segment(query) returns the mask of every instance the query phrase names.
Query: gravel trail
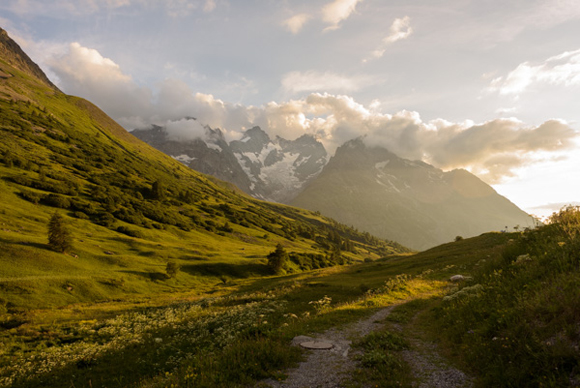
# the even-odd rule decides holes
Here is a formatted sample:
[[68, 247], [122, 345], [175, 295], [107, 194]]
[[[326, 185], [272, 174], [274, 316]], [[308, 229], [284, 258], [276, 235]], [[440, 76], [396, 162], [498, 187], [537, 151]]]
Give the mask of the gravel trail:
[[280, 382], [269, 379], [263, 382], [274, 388], [334, 388], [343, 387], [343, 382], [348, 381], [359, 363], [352, 358], [351, 343], [350, 338], [364, 336], [379, 329], [384, 325], [382, 322], [395, 306], [392, 306], [381, 310], [369, 317], [340, 329], [331, 329], [315, 337], [298, 336], [293, 341], [293, 345], [297, 346], [301, 343], [314, 340], [332, 343], [334, 347], [329, 350], [310, 350], [305, 361], [301, 362], [297, 368], [288, 371], [288, 378]]
[[[288, 378], [282, 381], [270, 379], [261, 382], [258, 386], [262, 387], [267, 386], [274, 388], [342, 388], [351, 378], [352, 374], [359, 364], [353, 356], [358, 352], [351, 349], [351, 338], [360, 338], [385, 326], [383, 322], [395, 306], [391, 306], [381, 310], [369, 317], [339, 329], [334, 328], [314, 337], [301, 336], [294, 338], [292, 345], [297, 346], [306, 342], [327, 342], [332, 344], [333, 348], [329, 350], [309, 350], [305, 361], [301, 362], [298, 367], [287, 371]], [[461, 371], [447, 365], [444, 360], [438, 353], [435, 345], [427, 343], [414, 336], [410, 340], [411, 348], [400, 353], [410, 366], [417, 381], [413, 386], [419, 388], [469, 388], [473, 385], [471, 379]]]

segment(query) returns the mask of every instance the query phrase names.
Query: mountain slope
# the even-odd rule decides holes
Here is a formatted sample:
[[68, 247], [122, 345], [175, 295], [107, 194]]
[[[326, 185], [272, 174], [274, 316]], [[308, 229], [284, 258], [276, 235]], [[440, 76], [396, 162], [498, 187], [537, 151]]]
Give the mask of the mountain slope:
[[[311, 136], [304, 135], [295, 140], [291, 141], [278, 137], [273, 140], [258, 126], [246, 131], [241, 139], [228, 143], [220, 130], [205, 126], [205, 134], [204, 138], [183, 139], [163, 127], [153, 126], [149, 128], [132, 130], [132, 134], [197, 171], [231, 182], [245, 192], [257, 198], [282, 203], [287, 203], [319, 174], [327, 161], [327, 154], [323, 145]], [[184, 120], [196, 120], [191, 117]]]
[[382, 148], [368, 148], [361, 139], [355, 139], [340, 147], [315, 181], [291, 201], [292, 205], [319, 211], [345, 223], [385, 238], [389, 238], [416, 249], [423, 249], [452, 240], [457, 236], [468, 237], [491, 231], [519, 225], [523, 227], [533, 225], [531, 217], [472, 174], [464, 170], [444, 172], [423, 162], [405, 160]]
[[[0, 310], [17, 311], [22, 308], [60, 306], [70, 303], [108, 299], [131, 294], [149, 294], [167, 291], [202, 289], [237, 278], [269, 275], [266, 257], [278, 244], [282, 244], [290, 255], [285, 270], [292, 272], [362, 260], [405, 250], [401, 247], [358, 232], [317, 214], [285, 206], [265, 203], [240, 194], [230, 185], [194, 171], [129, 134], [90, 102], [58, 91], [23, 52], [3, 34], [0, 64], [0, 183]], [[55, 211], [60, 212], [73, 237], [73, 249], [66, 254], [50, 251], [47, 244], [47, 221]], [[165, 267], [171, 262], [178, 264], [182, 269], [173, 280], [168, 278]]]

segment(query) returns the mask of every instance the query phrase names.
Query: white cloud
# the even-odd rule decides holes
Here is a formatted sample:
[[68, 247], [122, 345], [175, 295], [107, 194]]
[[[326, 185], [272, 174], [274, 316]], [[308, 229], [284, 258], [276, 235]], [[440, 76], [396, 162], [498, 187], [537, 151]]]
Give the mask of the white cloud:
[[207, 133], [207, 129], [197, 120], [185, 119], [173, 121], [168, 121], [165, 125], [170, 140], [181, 141], [185, 140], [198, 139], [196, 138], [204, 139]]
[[296, 71], [288, 73], [284, 75], [281, 82], [283, 88], [286, 92], [295, 93], [317, 91], [329, 91], [350, 92], [359, 90], [369, 85], [373, 82], [369, 76], [347, 76], [329, 72], [322, 73], [310, 70], [311, 71], [301, 72]]
[[555, 56], [549, 58], [541, 64], [533, 65], [528, 62], [524, 62], [506, 76], [495, 78], [487, 89], [488, 92], [497, 92], [502, 95], [511, 95], [517, 98], [522, 93], [534, 86], [549, 85], [562, 86], [567, 87], [580, 85], [580, 49], [574, 51], [568, 52]]
[[393, 43], [399, 40], [404, 39], [410, 36], [413, 31], [412, 27], [410, 25], [410, 20], [409, 16], [406, 16], [402, 18], [397, 18], [393, 23], [390, 28], [390, 32], [389, 36], [385, 37], [382, 41], [387, 44]]
[[[400, 40], [406, 39], [412, 34], [413, 30], [410, 24], [410, 18], [407, 16], [395, 19], [390, 28], [390, 34], [382, 40], [381, 45], [372, 52], [372, 56], [375, 58], [379, 58], [383, 56], [388, 46]], [[364, 60], [365, 63], [368, 60]]]
[[64, 89], [67, 93], [82, 96], [99, 104], [101, 108], [114, 117], [120, 117], [127, 111], [141, 112], [150, 106], [152, 95], [149, 89], [138, 86], [130, 76], [123, 73], [118, 65], [110, 59], [104, 57], [96, 50], [84, 47], [77, 42], [70, 44], [67, 52], [47, 60], [47, 64], [58, 77], [58, 86]]
[[322, 20], [326, 23], [331, 25], [324, 30], [326, 31], [331, 30], [339, 28], [340, 22], [347, 19], [355, 10], [358, 3], [363, 0], [334, 0], [334, 1], [325, 5], [322, 9]]
[[311, 15], [305, 13], [301, 13], [293, 16], [283, 22], [283, 24], [291, 33], [296, 34], [300, 31], [306, 22], [311, 19]]

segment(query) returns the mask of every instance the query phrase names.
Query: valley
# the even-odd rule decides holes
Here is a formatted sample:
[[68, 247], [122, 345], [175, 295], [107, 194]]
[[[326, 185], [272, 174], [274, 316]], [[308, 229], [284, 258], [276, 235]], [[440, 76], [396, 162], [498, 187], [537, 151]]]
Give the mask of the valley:
[[[61, 92], [4, 30], [0, 34], [0, 387], [262, 387], [295, 385], [292, 371], [313, 354], [296, 345], [298, 337], [333, 338], [349, 348], [341, 356], [349, 366], [336, 384], [347, 387], [421, 387], [443, 382], [443, 386], [580, 387], [580, 295], [580, 208], [571, 205], [552, 215], [545, 225], [535, 225], [529, 216], [465, 169], [445, 172], [422, 162], [400, 158], [386, 149], [365, 144], [363, 137], [348, 141], [331, 158], [313, 137], [271, 139], [260, 127], [250, 128], [240, 140], [226, 142], [222, 133], [186, 117], [187, 124], [198, 126], [214, 141], [168, 139], [161, 126], [141, 134], [171, 155], [167, 155], [130, 134], [90, 101]], [[447, 380], [436, 377], [445, 371], [462, 378]], [[192, 168], [217, 170], [198, 172], [183, 164], [198, 161]]]

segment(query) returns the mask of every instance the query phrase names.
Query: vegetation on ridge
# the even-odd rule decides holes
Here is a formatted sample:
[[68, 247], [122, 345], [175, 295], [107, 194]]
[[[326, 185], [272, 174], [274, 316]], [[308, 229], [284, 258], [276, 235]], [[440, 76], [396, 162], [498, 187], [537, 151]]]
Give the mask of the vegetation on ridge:
[[438, 323], [437, 333], [443, 333], [448, 344], [453, 347], [469, 369], [480, 377], [482, 386], [527, 387], [580, 387], [580, 207], [569, 207], [552, 216], [549, 225], [517, 234], [502, 254], [482, 263], [480, 270], [473, 272], [473, 279], [446, 297], [433, 313]]

